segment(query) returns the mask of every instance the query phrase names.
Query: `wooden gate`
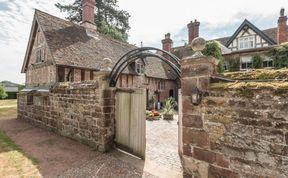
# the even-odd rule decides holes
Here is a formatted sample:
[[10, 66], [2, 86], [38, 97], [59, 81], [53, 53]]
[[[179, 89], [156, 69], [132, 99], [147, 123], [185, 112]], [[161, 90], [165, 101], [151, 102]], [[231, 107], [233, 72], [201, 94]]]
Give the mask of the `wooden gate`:
[[116, 93], [116, 135], [115, 139], [116, 145], [119, 148], [143, 159], [145, 158], [146, 138], [145, 127], [145, 114], [146, 108], [145, 93], [145, 89], [129, 89], [131, 90], [123, 89], [118, 89]]

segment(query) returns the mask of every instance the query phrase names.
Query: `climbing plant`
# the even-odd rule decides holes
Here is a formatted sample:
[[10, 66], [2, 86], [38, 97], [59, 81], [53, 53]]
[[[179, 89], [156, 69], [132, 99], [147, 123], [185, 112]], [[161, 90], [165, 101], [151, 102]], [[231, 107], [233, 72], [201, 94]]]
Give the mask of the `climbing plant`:
[[218, 61], [217, 72], [219, 73], [223, 73], [224, 71], [224, 60], [222, 54], [221, 48], [219, 43], [216, 41], [212, 40], [212, 41], [207, 42], [205, 49], [203, 50], [203, 54], [207, 56], [211, 56], [215, 57]]
[[273, 59], [274, 63], [274, 67], [279, 69], [280, 68], [288, 67], [288, 43], [285, 43], [279, 46], [277, 46], [269, 50], [267, 54], [269, 57]]
[[262, 58], [260, 55], [254, 55], [252, 58], [252, 68], [253, 68], [257, 69], [262, 68], [263, 59]]

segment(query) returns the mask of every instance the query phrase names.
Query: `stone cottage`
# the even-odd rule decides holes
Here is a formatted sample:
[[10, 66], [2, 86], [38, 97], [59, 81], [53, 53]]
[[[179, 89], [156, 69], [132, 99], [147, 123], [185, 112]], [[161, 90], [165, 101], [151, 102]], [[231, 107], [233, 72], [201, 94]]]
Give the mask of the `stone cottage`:
[[[138, 47], [124, 42], [112, 39], [97, 32], [97, 28], [94, 22], [94, 0], [83, 0], [83, 21], [80, 25], [59, 18], [38, 10], [35, 11], [31, 32], [23, 65], [21, 72], [26, 74], [26, 87], [27, 91], [36, 90], [47, 90], [56, 83], [67, 82], [77, 82], [94, 80], [96, 73], [107, 68], [112, 68], [119, 59], [127, 52]], [[153, 97], [159, 101], [163, 102], [167, 97], [176, 97], [177, 89], [175, 78], [171, 72], [167, 70], [161, 61], [147, 58], [145, 58], [145, 66], [141, 60], [132, 63], [123, 73], [117, 84], [118, 87], [131, 88], [147, 88], [147, 104]]]
[[[262, 65], [263, 68], [273, 68], [273, 60], [265, 54], [272, 48], [285, 42], [287, 42], [288, 38], [287, 17], [283, 8], [280, 11], [280, 15], [277, 22], [278, 26], [277, 27], [261, 30], [248, 20], [246, 18], [232, 36], [215, 39], [213, 39], [219, 42], [221, 46], [222, 52], [225, 62], [225, 71], [240, 70], [246, 70], [252, 67], [252, 57], [257, 55], [261, 56], [263, 60]], [[177, 55], [180, 59], [186, 56], [190, 56], [193, 52], [188, 45], [176, 47], [172, 48], [173, 41], [170, 39], [165, 41], [166, 45], [165, 44], [165, 49]], [[188, 29], [188, 39], [189, 45], [195, 37], [196, 39], [199, 35], [199, 31], [200, 23], [196, 20], [191, 22], [187, 25]]]

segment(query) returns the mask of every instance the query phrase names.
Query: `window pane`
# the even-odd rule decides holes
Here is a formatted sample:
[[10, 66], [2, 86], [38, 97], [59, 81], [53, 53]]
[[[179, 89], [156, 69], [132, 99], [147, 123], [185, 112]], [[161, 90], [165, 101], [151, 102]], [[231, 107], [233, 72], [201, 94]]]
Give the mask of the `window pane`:
[[247, 63], [247, 68], [252, 68], [252, 63]]

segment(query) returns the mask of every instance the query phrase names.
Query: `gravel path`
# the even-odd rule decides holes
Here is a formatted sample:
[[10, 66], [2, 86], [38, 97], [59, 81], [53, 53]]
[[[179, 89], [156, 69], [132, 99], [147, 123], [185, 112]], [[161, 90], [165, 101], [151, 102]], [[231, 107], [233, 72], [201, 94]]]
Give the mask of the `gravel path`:
[[164, 166], [168, 168], [173, 169], [177, 171], [181, 171], [182, 169], [180, 158], [178, 154], [178, 128], [177, 121], [178, 123], [178, 118], [179, 117], [175, 116], [173, 121], [167, 121], [162, 119], [154, 121], [146, 121], [146, 158], [147, 158], [162, 166]]

